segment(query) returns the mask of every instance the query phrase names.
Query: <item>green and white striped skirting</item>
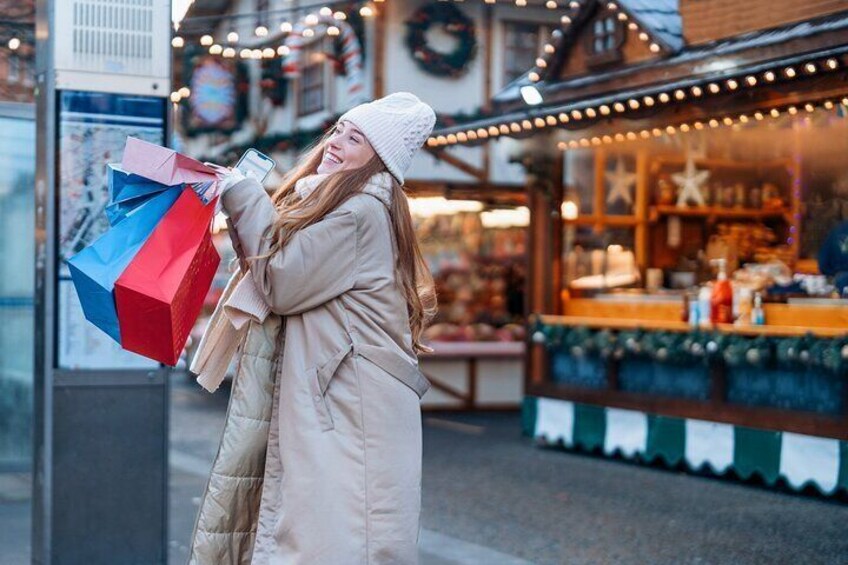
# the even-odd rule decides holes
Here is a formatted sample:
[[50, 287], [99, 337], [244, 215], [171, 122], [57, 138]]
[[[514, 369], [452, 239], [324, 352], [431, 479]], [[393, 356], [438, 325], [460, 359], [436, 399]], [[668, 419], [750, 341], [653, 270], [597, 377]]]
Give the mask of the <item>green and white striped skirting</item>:
[[524, 401], [523, 420], [525, 433], [549, 443], [561, 442], [565, 447], [589, 450], [601, 449], [605, 455], [619, 454], [624, 457], [652, 462], [658, 459], [671, 466], [683, 462], [692, 470], [708, 469], [719, 475], [732, 470], [744, 480], [758, 473], [768, 485], [773, 485], [782, 477], [790, 487], [799, 490], [812, 483], [822, 494], [833, 494], [839, 490], [848, 490], [848, 442], [787, 432], [769, 431], [707, 421], [659, 416], [636, 411], [582, 404], [557, 399], [527, 396]]

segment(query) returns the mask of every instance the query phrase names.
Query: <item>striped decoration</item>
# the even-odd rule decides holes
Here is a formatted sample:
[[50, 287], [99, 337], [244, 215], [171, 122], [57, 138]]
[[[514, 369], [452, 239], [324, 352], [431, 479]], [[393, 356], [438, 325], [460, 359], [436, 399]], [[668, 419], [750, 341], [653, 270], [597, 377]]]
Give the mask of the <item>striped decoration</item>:
[[[288, 77], [296, 77], [300, 75], [302, 52], [303, 45], [311, 41], [315, 41], [326, 34], [328, 27], [333, 26], [339, 29], [339, 37], [342, 47], [341, 54], [344, 65], [348, 90], [349, 95], [361, 95], [364, 88], [362, 51], [360, 43], [353, 28], [345, 21], [337, 20], [331, 15], [327, 16], [321, 15], [316, 26], [307, 25], [304, 18], [299, 21], [288, 36], [284, 44], [289, 50], [282, 63], [284, 74]], [[307, 28], [315, 29], [315, 37], [310, 39], [304, 38], [303, 33]]]
[[779, 478], [798, 491], [810, 483], [823, 494], [831, 495], [840, 490], [848, 490], [848, 441], [783, 432], [768, 431], [708, 421], [660, 416], [636, 411], [581, 404], [557, 399], [527, 396], [524, 400], [522, 419], [525, 433], [548, 443], [562, 443], [565, 447], [589, 450], [600, 449], [607, 455], [619, 454], [626, 458], [650, 462], [660, 460], [671, 467], [683, 462], [692, 470], [706, 469], [716, 474], [724, 474], [732, 469], [740, 478], [747, 479], [756, 474], [773, 487]]

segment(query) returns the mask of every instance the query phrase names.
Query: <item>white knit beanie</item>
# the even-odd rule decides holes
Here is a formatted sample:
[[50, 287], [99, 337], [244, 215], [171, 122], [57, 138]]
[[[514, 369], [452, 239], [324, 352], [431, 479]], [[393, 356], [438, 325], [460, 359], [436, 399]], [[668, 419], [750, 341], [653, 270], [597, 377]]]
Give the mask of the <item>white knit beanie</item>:
[[402, 184], [404, 180], [404, 174], [408, 169], [415, 154], [433, 130], [436, 119], [433, 109], [413, 94], [406, 92], [401, 92], [389, 95], [377, 100], [354, 107], [340, 117], [338, 121], [348, 121], [358, 128], [366, 137], [391, 174]]

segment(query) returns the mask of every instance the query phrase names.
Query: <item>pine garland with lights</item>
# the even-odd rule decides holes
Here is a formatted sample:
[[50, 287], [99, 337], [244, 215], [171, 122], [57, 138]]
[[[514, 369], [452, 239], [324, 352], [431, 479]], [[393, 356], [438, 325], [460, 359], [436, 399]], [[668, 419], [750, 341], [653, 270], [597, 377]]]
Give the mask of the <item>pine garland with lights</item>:
[[682, 366], [721, 363], [730, 368], [744, 368], [824, 371], [843, 376], [848, 375], [848, 336], [837, 338], [819, 338], [809, 334], [797, 337], [752, 337], [697, 330], [688, 333], [644, 330], [640, 329], [615, 331], [545, 324], [536, 321], [531, 327], [532, 342], [543, 345], [550, 351], [558, 351], [577, 356], [592, 355], [619, 360], [624, 359], [648, 359], [658, 363]]
[[[435, 76], [457, 78], [466, 73], [476, 54], [477, 44], [474, 22], [454, 5], [449, 3], [438, 2], [426, 5], [417, 10], [407, 22], [406, 44], [417, 65], [424, 71]], [[446, 31], [457, 40], [457, 46], [451, 53], [443, 54], [427, 46], [426, 34], [432, 25], [442, 25]]]

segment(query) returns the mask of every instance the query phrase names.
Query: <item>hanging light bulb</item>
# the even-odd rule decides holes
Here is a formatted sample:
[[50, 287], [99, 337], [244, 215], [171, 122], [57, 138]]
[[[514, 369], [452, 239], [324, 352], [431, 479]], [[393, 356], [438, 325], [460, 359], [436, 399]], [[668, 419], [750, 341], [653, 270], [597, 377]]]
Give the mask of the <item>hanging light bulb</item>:
[[304, 21], [306, 25], [310, 26], [314, 26], [318, 24], [319, 20], [318, 16], [314, 14], [308, 14]]
[[263, 58], [274, 58], [276, 54], [276, 52], [273, 48], [269, 47], [266, 47], [268, 48], [263, 49], [262, 54]]
[[333, 14], [333, 16], [336, 20], [343, 21], [347, 19], [347, 15], [342, 11], [338, 11]]
[[324, 17], [328, 17], [332, 16], [333, 12], [331, 8], [330, 8], [326, 6], [324, 7], [323, 7], [319, 10], [319, 14]]
[[245, 48], [240, 51], [240, 57], [243, 59], [248, 59], [252, 58], [252, 53], [250, 49]]
[[177, 91], [181, 98], [189, 98], [191, 93], [189, 88], [185, 86], [183, 86]]
[[792, 67], [787, 67], [784, 72], [787, 77], [790, 78], [794, 78], [797, 74], [796, 70]]
[[171, 92], [170, 97], [171, 102], [175, 104], [179, 103], [181, 99], [181, 98], [178, 92], [174, 91], [175, 92]]
[[264, 37], [268, 35], [268, 31], [267, 27], [263, 25], [260, 25], [255, 28], [254, 32], [257, 37]]
[[373, 9], [369, 6], [366, 5], [366, 6], [361, 7], [359, 12], [362, 17], [371, 17], [375, 14], [374, 13]]
[[258, 49], [255, 49], [251, 50], [251, 58], [256, 59], [258, 59], [257, 60], [262, 58], [262, 50], [257, 48]]
[[280, 31], [283, 33], [291, 33], [293, 29], [293, 25], [289, 22], [285, 21], [287, 22], [282, 22], [280, 25]]
[[228, 47], [223, 50], [222, 55], [225, 58], [234, 58], [236, 54], [236, 50], [232, 47]]
[[327, 28], [327, 35], [332, 36], [337, 36], [341, 33], [340, 32], [339, 28], [335, 26], [331, 26]]
[[212, 36], [210, 35], [203, 35], [200, 39], [200, 44], [203, 46], [209, 46], [213, 44], [214, 40]]
[[227, 34], [227, 41], [230, 43], [234, 43], [238, 42], [239, 38], [239, 34], [234, 31], [232, 31]]
[[277, 49], [276, 51], [278, 55], [282, 56], [286, 56], [290, 53], [290, 49], [288, 46], [284, 45], [280, 45]]
[[302, 33], [303, 37], [309, 38], [314, 37], [315, 33], [314, 29], [308, 28], [302, 31], [304, 32]]
[[184, 39], [180, 36], [174, 36], [171, 41], [172, 47], [176, 48], [180, 48], [184, 47]]
[[213, 44], [209, 49], [209, 53], [213, 55], [219, 55], [223, 52], [223, 47], [219, 44]]

